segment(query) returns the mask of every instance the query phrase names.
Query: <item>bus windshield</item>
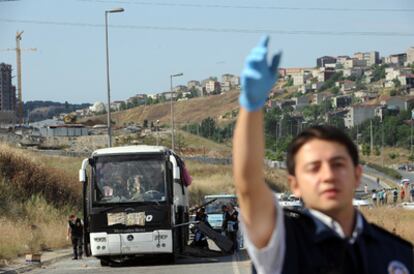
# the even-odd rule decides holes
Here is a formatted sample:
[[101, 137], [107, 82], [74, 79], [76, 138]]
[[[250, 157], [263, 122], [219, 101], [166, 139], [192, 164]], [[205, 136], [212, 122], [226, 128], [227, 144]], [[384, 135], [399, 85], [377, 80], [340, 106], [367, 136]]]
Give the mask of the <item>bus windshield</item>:
[[165, 163], [162, 159], [145, 159], [128, 156], [113, 156], [111, 157], [98, 157], [95, 162], [94, 173], [93, 199], [95, 203], [101, 204], [118, 203], [145, 202], [166, 202], [166, 186]]

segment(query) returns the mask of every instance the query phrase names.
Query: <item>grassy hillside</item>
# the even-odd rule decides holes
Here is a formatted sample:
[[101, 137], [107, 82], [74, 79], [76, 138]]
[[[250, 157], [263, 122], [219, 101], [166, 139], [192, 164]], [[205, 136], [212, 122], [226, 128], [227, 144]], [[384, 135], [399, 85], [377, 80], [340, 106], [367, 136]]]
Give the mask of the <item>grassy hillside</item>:
[[[175, 149], [180, 155], [187, 156], [202, 155], [210, 157], [231, 157], [231, 147], [224, 144], [220, 144], [206, 138], [189, 133], [181, 130], [176, 130], [175, 135]], [[156, 145], [158, 140], [158, 144], [167, 147], [171, 147], [171, 131], [162, 131], [160, 132], [150, 132], [144, 135], [132, 134], [125, 134], [122, 132], [116, 132], [115, 145], [119, 146], [135, 144], [139, 144]]]
[[[208, 194], [224, 194], [235, 193], [232, 172], [232, 165], [219, 165], [207, 164], [191, 161], [186, 161], [186, 164], [193, 179], [193, 183], [189, 186], [190, 204], [192, 205], [201, 204], [204, 196]], [[276, 169], [265, 169], [265, 179], [268, 185], [274, 190], [279, 192], [287, 190], [285, 171]]]
[[[174, 108], [175, 120], [177, 124], [200, 122], [207, 117], [211, 117], [220, 123], [226, 123], [228, 120], [220, 118], [238, 109], [238, 91], [230, 91], [219, 96], [218, 95], [194, 98], [186, 101], [174, 102]], [[170, 125], [171, 113], [171, 109], [170, 102], [167, 102], [158, 104], [146, 106], [140, 106], [123, 111], [113, 112], [112, 115], [112, 119], [116, 124], [117, 127], [131, 122], [136, 123], [143, 123], [144, 120], [153, 121], [159, 120], [161, 125], [166, 124]], [[106, 121], [106, 116], [100, 115], [102, 116], [88, 117], [88, 120], [93, 120]], [[236, 117], [229, 117], [229, 119], [233, 119]]]
[[81, 185], [77, 180], [77, 172], [74, 172], [75, 165], [80, 166], [80, 159], [73, 158], [41, 156], [0, 144], [0, 265], [10, 259], [30, 251], [37, 251], [47, 248], [59, 248], [69, 244], [65, 239], [67, 217], [69, 213], [78, 211], [80, 206]]

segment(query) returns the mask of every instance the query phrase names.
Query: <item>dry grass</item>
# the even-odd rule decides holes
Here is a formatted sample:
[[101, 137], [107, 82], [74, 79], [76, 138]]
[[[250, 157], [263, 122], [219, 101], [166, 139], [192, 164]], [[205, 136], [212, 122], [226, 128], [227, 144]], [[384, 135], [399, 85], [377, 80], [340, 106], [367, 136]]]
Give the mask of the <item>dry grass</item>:
[[[209, 194], [230, 194], [235, 193], [232, 172], [232, 165], [220, 165], [206, 164], [193, 161], [186, 161], [186, 165], [193, 179], [193, 184], [189, 187], [190, 197], [190, 205], [194, 205], [202, 203], [203, 197]], [[275, 170], [265, 169], [265, 180], [273, 190], [286, 190], [287, 187], [284, 183], [284, 176], [285, 172], [280, 170]]]
[[225, 165], [221, 165], [203, 164], [198, 162], [192, 161], [186, 161], [186, 165], [193, 180], [193, 181], [189, 188], [189, 192], [190, 204], [193, 205], [200, 204], [202, 201], [204, 196], [208, 194], [217, 194], [234, 193], [234, 186], [232, 176], [232, 171], [231, 166]]
[[20, 205], [23, 216], [5, 217], [0, 218], [0, 265], [6, 263], [12, 259], [29, 252], [37, 252], [51, 248], [60, 248], [68, 245], [66, 238], [66, 221], [68, 213], [72, 210], [68, 207], [61, 209], [56, 209], [48, 203], [42, 198], [38, 197], [35, 197]]
[[[224, 144], [217, 143], [209, 139], [180, 130], [175, 130], [175, 149], [180, 155], [185, 156], [203, 155], [209, 157], [231, 157], [231, 147]], [[167, 147], [171, 147], [171, 135], [170, 131], [154, 132], [148, 133], [143, 136], [136, 134], [123, 134], [119, 131], [117, 136], [115, 138], [115, 145], [120, 146], [138, 144], [156, 145], [158, 136], [158, 144]]]
[[28, 199], [34, 195], [41, 194], [47, 201], [58, 205], [67, 203], [71, 204], [75, 204], [80, 201], [81, 187], [76, 178], [76, 173], [69, 173], [64, 164], [63, 160], [55, 159], [50, 160], [49, 163], [62, 164], [60, 168], [46, 166], [47, 162], [44, 157], [37, 158], [35, 157], [30, 157], [26, 151], [14, 149], [5, 145], [0, 145], [0, 177], [8, 184], [13, 187], [14, 192], [20, 197], [20, 200]]
[[77, 180], [77, 175], [82, 163], [83, 158], [70, 157], [58, 156], [49, 155], [45, 155], [40, 152], [33, 152], [29, 151], [26, 155], [30, 155], [30, 158], [37, 164], [46, 168], [51, 168], [57, 170], [62, 170], [66, 172], [72, 179], [72, 181]]
[[[361, 159], [367, 162], [382, 164], [382, 160], [383, 161], [385, 166], [389, 166], [404, 163], [408, 163], [412, 161], [408, 160], [410, 153], [409, 149], [395, 147], [385, 147], [384, 150], [384, 157], [380, 156], [382, 155], [377, 156], [375, 155], [365, 156], [361, 154]], [[390, 154], [395, 154], [398, 156], [393, 159], [390, 158]]]
[[[228, 121], [218, 119], [230, 111], [239, 109], [238, 97], [240, 92], [234, 91], [230, 91], [220, 95], [194, 98], [186, 101], [174, 102], [174, 108], [175, 120], [177, 124], [186, 123], [200, 122], [208, 116], [220, 121], [220, 123], [227, 123]], [[159, 120], [161, 124], [170, 124], [170, 115], [171, 111], [170, 102], [160, 103], [160, 104], [145, 106], [141, 106], [122, 111], [112, 113], [112, 119], [116, 122], [116, 126], [121, 126], [125, 123], [133, 122], [142, 124], [144, 120], [153, 121]], [[105, 116], [101, 115], [102, 116], [89, 117], [88, 120], [96, 120], [105, 121]]]
[[396, 207], [392, 208], [382, 207], [378, 207], [380, 208], [364, 209], [363, 208], [362, 212], [369, 222], [374, 223], [399, 236], [409, 241], [414, 244], [414, 230], [412, 229], [414, 217], [414, 211], [406, 210]]
[[35, 155], [31, 153], [0, 144], [0, 264], [5, 263], [9, 260], [30, 251], [37, 251], [47, 248], [58, 248], [68, 245], [65, 236], [67, 215], [78, 210], [80, 200], [81, 186], [77, 181], [76, 174], [79, 167], [79, 159], [62, 157]]

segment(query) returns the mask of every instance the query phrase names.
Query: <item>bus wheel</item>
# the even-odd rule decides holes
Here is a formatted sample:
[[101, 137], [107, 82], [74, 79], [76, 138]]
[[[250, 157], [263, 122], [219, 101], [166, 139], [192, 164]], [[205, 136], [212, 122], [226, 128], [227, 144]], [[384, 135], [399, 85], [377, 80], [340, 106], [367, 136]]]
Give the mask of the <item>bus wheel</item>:
[[166, 255], [166, 262], [169, 264], [174, 264], [176, 263], [176, 259], [177, 259], [176, 255], [173, 253], [174, 254], [170, 254]]
[[100, 263], [102, 267], [111, 266], [111, 261], [109, 259], [105, 259], [101, 258], [100, 261]]

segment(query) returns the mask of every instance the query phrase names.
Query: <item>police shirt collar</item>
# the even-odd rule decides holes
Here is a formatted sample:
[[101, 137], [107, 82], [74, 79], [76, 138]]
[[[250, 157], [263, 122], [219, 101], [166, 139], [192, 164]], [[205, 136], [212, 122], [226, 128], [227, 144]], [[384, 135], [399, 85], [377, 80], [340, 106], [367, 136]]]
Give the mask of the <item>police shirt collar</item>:
[[[356, 241], [357, 237], [363, 232], [364, 226], [364, 221], [362, 216], [357, 209], [355, 212], [356, 221], [351, 237], [347, 238], [343, 230], [339, 223], [330, 217], [323, 213], [319, 211], [312, 209], [307, 209], [307, 213], [313, 220], [315, 224], [315, 232], [316, 236], [315, 240], [317, 241], [334, 236], [332, 235], [338, 236], [343, 239], [348, 239], [348, 243], [352, 244]], [[331, 234], [333, 230], [334, 234]]]

